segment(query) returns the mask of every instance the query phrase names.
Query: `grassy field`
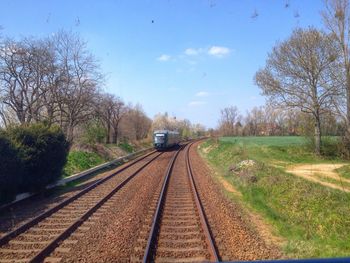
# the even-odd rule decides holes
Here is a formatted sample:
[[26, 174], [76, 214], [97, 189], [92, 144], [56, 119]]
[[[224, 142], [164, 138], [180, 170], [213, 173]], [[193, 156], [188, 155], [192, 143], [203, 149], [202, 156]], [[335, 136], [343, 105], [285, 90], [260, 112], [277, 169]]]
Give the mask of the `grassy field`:
[[350, 179], [350, 165], [345, 165], [347, 166], [344, 166], [338, 169], [337, 170], [338, 173], [345, 178]]
[[118, 144], [107, 144], [103, 146], [110, 149], [115, 148], [117, 151], [113, 153], [117, 156], [106, 156], [102, 153], [97, 151], [95, 152], [91, 151], [73, 150], [69, 153], [67, 161], [63, 171], [63, 178], [71, 175], [88, 169], [103, 163], [109, 161], [107, 158], [111, 159], [126, 155], [142, 149], [150, 147], [151, 143], [147, 140], [136, 145], [131, 143], [123, 142]]
[[100, 156], [96, 153], [87, 152], [81, 151], [71, 151], [68, 156], [67, 162], [64, 168], [63, 175], [65, 177], [88, 169], [103, 163], [107, 161]]
[[123, 142], [118, 145], [118, 146], [126, 152], [129, 153], [131, 153], [136, 150], [134, 148], [132, 145], [125, 142]]
[[225, 142], [237, 143], [241, 145], [255, 145], [276, 146], [285, 146], [296, 145], [300, 146], [301, 145], [305, 145], [307, 141], [304, 137], [292, 136], [283, 136], [285, 137], [278, 136], [260, 137], [262, 136], [258, 137], [224, 137], [220, 138], [220, 141]]
[[[304, 138], [298, 137], [237, 137], [233, 138], [223, 138], [218, 141], [208, 140], [201, 145], [200, 152], [217, 172], [214, 176], [223, 178], [242, 193], [242, 198], [232, 193], [226, 192], [229, 198], [242, 203], [246, 207], [262, 215], [268, 223], [272, 225], [278, 235], [288, 241], [281, 244], [284, 253], [289, 257], [296, 258], [350, 256], [350, 194], [309, 181], [286, 172], [287, 167], [302, 164], [329, 164], [344, 163], [344, 161], [336, 158], [321, 158], [314, 155], [309, 149]], [[236, 168], [238, 163], [246, 159], [254, 160], [256, 164], [251, 167], [242, 169], [235, 172], [229, 171]], [[350, 165], [339, 168], [339, 174], [345, 178], [350, 175]]]

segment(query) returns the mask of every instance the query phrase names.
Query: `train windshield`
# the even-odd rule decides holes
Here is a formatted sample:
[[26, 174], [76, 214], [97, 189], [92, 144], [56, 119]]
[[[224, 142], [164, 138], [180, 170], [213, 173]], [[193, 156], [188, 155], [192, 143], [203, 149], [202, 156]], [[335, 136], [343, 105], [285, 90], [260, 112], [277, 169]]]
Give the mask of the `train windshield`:
[[165, 141], [165, 134], [155, 134], [155, 139], [154, 137], [155, 143], [164, 143]]

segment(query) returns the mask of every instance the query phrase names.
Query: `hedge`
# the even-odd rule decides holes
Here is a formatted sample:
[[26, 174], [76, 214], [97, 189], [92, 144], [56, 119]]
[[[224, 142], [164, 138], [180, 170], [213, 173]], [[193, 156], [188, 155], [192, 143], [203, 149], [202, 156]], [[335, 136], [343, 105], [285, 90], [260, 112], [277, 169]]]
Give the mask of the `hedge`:
[[[0, 177], [5, 178], [11, 178], [10, 182], [15, 182], [15, 188], [17, 193], [22, 192], [37, 192], [43, 190], [47, 185], [56, 182], [61, 176], [63, 167], [66, 163], [69, 147], [69, 145], [62, 131], [56, 126], [47, 126], [41, 123], [31, 125], [11, 127], [1, 132], [4, 141], [3, 146], [7, 151], [14, 155], [13, 162], [7, 161], [8, 162], [0, 173]], [[6, 157], [1, 154], [0, 162], [6, 161]], [[6, 186], [9, 183], [5, 182]]]
[[18, 190], [18, 188], [21, 183], [21, 179], [22, 167], [21, 162], [18, 156], [16, 148], [14, 146], [2, 130], [0, 133], [0, 154], [1, 152], [0, 159], [0, 200], [4, 202], [11, 201], [15, 196]]

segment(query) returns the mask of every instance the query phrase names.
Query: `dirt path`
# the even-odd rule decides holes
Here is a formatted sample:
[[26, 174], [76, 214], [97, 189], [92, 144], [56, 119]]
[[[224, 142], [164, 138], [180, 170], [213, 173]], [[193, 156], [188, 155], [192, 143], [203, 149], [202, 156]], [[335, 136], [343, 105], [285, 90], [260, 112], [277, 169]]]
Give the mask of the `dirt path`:
[[[341, 185], [343, 182], [350, 183], [350, 180], [342, 177], [338, 174], [335, 170], [345, 165], [345, 163], [341, 164], [310, 164], [294, 165], [286, 168], [286, 172], [291, 173], [295, 175], [310, 181], [315, 182], [328, 187], [346, 192], [350, 192], [350, 187], [345, 185]], [[326, 179], [329, 178], [337, 181], [339, 184], [334, 183], [325, 181], [319, 178], [320, 176]]]
[[222, 185], [225, 189], [226, 190], [229, 192], [234, 194], [240, 197], [242, 197], [241, 191], [240, 193], [237, 189], [236, 189], [228, 182], [223, 178], [221, 177], [219, 177], [219, 180]]

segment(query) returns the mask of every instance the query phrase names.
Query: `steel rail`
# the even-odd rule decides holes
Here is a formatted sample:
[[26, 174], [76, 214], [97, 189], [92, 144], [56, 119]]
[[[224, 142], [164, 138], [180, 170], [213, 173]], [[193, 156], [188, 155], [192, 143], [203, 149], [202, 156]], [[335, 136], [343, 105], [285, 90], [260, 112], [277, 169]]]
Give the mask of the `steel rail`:
[[194, 180], [192, 166], [191, 166], [189, 150], [193, 143], [192, 143], [187, 147], [186, 152], [186, 165], [189, 178], [192, 189], [192, 191], [195, 201], [196, 205], [199, 215], [202, 227], [204, 233], [206, 238], [205, 238], [208, 248], [210, 255], [210, 260], [216, 262], [220, 261], [219, 258], [215, 244], [212, 237], [212, 234], [208, 225], [209, 225], [205, 214], [203, 208], [198, 192], [197, 187]]
[[43, 261], [59, 244], [61, 242], [70, 236], [71, 233], [73, 232], [81, 225], [97, 210], [117, 192], [123, 187], [142, 170], [157, 158], [164, 153], [159, 153], [154, 157], [143, 165], [124, 180], [119, 184], [92, 207], [87, 211], [79, 218], [74, 222], [64, 231], [60, 234], [53, 240], [44, 248], [35, 255], [29, 262], [34, 263]]
[[[102, 170], [107, 168], [109, 170], [115, 169], [119, 167], [128, 162], [130, 162], [138, 157], [143, 156], [149, 151], [150, 152], [154, 152], [154, 147], [150, 147], [124, 156], [119, 157], [111, 161], [101, 164], [80, 172], [61, 179], [54, 183], [47, 186], [44, 191], [50, 191], [55, 188], [66, 184], [70, 182], [80, 180], [92, 175], [93, 174], [98, 172], [102, 172]], [[40, 193], [23, 193], [16, 195], [16, 200], [2, 205], [0, 207], [0, 212], [9, 210], [13, 207], [18, 206], [19, 204], [29, 200], [34, 197], [39, 196]], [[111, 166], [116, 165], [118, 163], [117, 167], [111, 168]], [[119, 165], [118, 162], [122, 162]], [[133, 159], [131, 158], [136, 157]], [[153, 148], [153, 151], [151, 149]]]
[[[0, 247], [8, 243], [12, 239], [23, 233], [46, 218], [47, 218], [59, 210], [71, 203], [77, 199], [90, 191], [103, 183], [109, 180], [118, 174], [151, 155], [157, 152], [155, 151], [150, 153], [143, 156], [120, 168], [119, 170], [104, 178], [99, 180], [71, 197], [63, 201], [57, 205], [40, 214], [31, 220], [27, 222], [15, 229], [9, 232], [0, 238]], [[162, 154], [158, 154], [152, 160], [156, 158]]]
[[152, 245], [157, 235], [157, 223], [159, 220], [161, 216], [161, 209], [165, 200], [165, 194], [168, 187], [169, 181], [170, 176], [174, 166], [175, 161], [177, 157], [180, 152], [184, 147], [185, 146], [181, 146], [181, 147], [176, 153], [171, 160], [168, 166], [165, 174], [165, 178], [163, 182], [157, 206], [153, 219], [152, 224], [147, 243], [142, 262], [144, 263], [152, 261], [151, 260], [151, 255]]
[[233, 263], [349, 263], [350, 261], [350, 257], [343, 257], [341, 258], [324, 258], [304, 259], [289, 259], [269, 260], [263, 260], [245, 261], [228, 261], [226, 262]]

